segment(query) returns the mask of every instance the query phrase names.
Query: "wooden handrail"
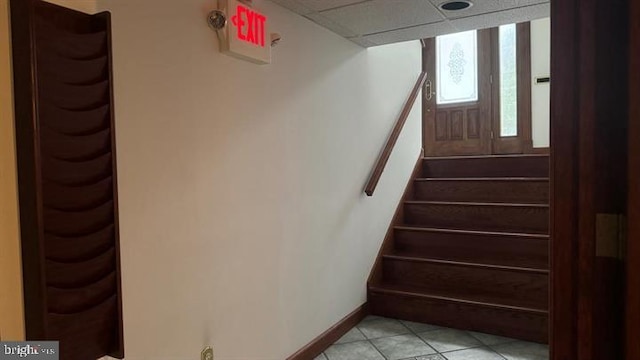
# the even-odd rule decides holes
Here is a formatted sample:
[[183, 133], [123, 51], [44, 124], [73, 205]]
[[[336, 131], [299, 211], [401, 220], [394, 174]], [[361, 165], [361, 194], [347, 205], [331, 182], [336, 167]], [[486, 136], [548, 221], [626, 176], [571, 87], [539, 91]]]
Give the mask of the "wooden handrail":
[[365, 188], [365, 192], [368, 196], [372, 196], [389, 159], [389, 158], [402, 130], [411, 111], [418, 95], [426, 80], [427, 74], [423, 70], [420, 74], [414, 86], [392, 131], [386, 143], [384, 148], [377, 161], [374, 169], [369, 179]]

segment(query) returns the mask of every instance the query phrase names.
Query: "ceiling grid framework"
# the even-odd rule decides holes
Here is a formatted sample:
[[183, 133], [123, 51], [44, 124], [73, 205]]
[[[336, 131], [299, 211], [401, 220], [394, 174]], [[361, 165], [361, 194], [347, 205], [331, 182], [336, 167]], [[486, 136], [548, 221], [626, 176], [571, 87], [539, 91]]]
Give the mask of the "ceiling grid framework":
[[364, 47], [368, 47], [432, 37], [463, 31], [487, 28], [512, 23], [528, 21], [550, 16], [550, 0], [471, 0], [472, 6], [464, 10], [450, 11], [444, 10], [439, 7], [448, 0], [270, 0], [311, 20], [324, 27]]

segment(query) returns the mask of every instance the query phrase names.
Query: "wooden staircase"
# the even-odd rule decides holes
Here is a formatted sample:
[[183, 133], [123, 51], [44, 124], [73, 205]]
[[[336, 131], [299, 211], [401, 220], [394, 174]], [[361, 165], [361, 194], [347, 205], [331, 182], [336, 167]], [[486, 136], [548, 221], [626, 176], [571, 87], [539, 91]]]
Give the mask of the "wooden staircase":
[[372, 314], [488, 333], [542, 343], [547, 343], [549, 268], [548, 262], [549, 234], [549, 164], [547, 155], [491, 156], [424, 158], [418, 164], [397, 211], [371, 275], [368, 286], [368, 301]]

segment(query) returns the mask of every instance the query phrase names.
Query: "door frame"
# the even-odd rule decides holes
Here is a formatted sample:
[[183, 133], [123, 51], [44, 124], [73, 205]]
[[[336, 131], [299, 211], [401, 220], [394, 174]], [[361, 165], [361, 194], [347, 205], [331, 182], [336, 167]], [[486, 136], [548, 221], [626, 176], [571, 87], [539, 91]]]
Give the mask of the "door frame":
[[640, 104], [638, 100], [640, 96], [640, 53], [640, 25], [637, 21], [640, 16], [640, 2], [631, 0], [629, 15], [630, 32], [629, 77], [629, 129], [628, 134], [629, 138], [628, 161], [628, 220], [627, 253], [626, 314], [626, 342], [625, 349], [627, 360], [635, 360], [640, 358], [640, 343], [637, 338], [640, 333], [640, 273], [637, 269], [640, 269], [640, 141]]
[[[600, 240], [617, 242], [620, 234], [602, 239], [599, 232], [601, 215], [617, 215], [625, 211], [619, 200], [626, 197], [626, 176], [617, 176], [626, 171], [626, 139], [625, 135], [627, 100], [626, 80], [611, 82], [605, 92], [598, 86], [611, 76], [628, 76], [620, 62], [626, 63], [626, 8], [627, 0], [616, 0], [614, 5], [596, 0], [551, 0], [551, 118], [550, 122], [551, 200], [551, 240], [550, 346], [552, 360], [598, 360], [600, 350], [611, 346], [618, 351], [622, 348], [622, 335], [606, 344], [599, 340], [600, 335], [609, 337], [621, 328], [623, 314], [617, 312], [622, 306], [611, 306], [623, 298], [617, 287], [623, 276], [616, 267], [623, 262], [617, 257], [599, 253]], [[638, 332], [626, 335], [637, 338]], [[617, 111], [605, 113], [613, 108]]]
[[579, 92], [575, 90], [579, 84], [576, 63], [579, 59], [578, 46], [578, 21], [577, 0], [561, 0], [551, 2], [551, 73], [553, 77], [550, 100], [550, 176], [551, 188], [550, 210], [551, 218], [550, 275], [550, 360], [568, 360], [576, 358], [577, 322], [577, 313], [576, 286], [578, 279], [576, 268], [577, 262], [575, 258], [578, 235], [577, 227], [579, 211], [577, 206], [578, 188], [578, 166], [579, 160], [576, 145], [579, 141], [578, 125], [580, 121], [578, 104]]

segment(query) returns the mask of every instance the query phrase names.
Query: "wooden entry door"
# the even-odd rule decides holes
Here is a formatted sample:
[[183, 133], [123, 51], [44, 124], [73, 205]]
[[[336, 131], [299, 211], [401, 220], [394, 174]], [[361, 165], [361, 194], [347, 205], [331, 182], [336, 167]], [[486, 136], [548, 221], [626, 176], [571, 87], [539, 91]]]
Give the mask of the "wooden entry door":
[[[423, 56], [423, 69], [427, 74], [427, 79], [423, 93], [423, 141], [425, 156], [468, 155], [491, 154], [491, 52], [480, 50], [490, 48], [491, 36], [490, 30], [468, 31], [460, 42], [438, 41], [434, 38], [424, 39]], [[446, 63], [438, 62], [435, 55], [440, 51], [445, 51], [450, 54]], [[447, 79], [437, 79], [438, 74], [444, 75]]]
[[428, 75], [424, 89], [423, 126], [423, 144], [426, 156], [505, 154], [533, 153], [531, 101], [531, 61], [530, 22], [510, 24], [490, 29], [447, 35], [425, 40], [423, 51], [423, 69]]

